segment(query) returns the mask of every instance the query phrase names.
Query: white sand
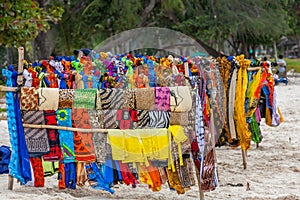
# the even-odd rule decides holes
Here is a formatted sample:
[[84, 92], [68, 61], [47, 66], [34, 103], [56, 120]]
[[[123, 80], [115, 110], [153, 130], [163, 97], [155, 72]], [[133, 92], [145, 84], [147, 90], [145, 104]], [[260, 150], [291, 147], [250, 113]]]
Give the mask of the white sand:
[[[266, 126], [263, 121], [261, 128], [264, 138], [258, 149], [252, 144], [252, 148], [248, 153], [247, 161], [248, 165], [246, 170], [243, 169], [241, 151], [239, 148], [235, 150], [225, 147], [217, 148], [217, 153], [219, 177], [219, 187], [214, 191], [205, 193], [205, 200], [215, 199], [272, 200], [293, 200], [300, 199], [300, 103], [300, 79], [291, 79], [288, 86], [281, 85], [276, 87], [278, 95], [278, 103], [286, 121], [276, 128]], [[13, 199], [22, 199], [26, 200], [39, 199], [45, 200], [49, 199], [53, 200], [74, 199], [178, 199], [195, 199], [199, 198], [197, 185], [183, 195], [177, 195], [177, 193], [168, 189], [166, 184], [160, 192], [153, 192], [148, 189], [146, 185], [139, 184], [137, 188], [133, 188], [125, 185], [117, 185], [115, 188], [115, 194], [111, 195], [103, 191], [97, 191], [89, 187], [87, 183], [83, 188], [77, 187], [77, 190], [58, 190], [57, 183], [57, 175], [50, 177], [46, 177], [45, 188], [37, 188], [20, 186], [15, 180], [13, 191], [7, 190], [7, 175], [0, 175], [0, 200]], [[10, 145], [9, 141], [6, 121], [0, 121], [0, 144]], [[247, 182], [251, 190], [246, 191]]]

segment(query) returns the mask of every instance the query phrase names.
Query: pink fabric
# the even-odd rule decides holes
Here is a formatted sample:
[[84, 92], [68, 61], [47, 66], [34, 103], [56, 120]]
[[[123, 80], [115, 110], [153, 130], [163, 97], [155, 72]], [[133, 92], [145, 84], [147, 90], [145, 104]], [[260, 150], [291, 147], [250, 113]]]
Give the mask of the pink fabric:
[[258, 107], [255, 112], [256, 118], [256, 120], [259, 124], [261, 120], [261, 115], [259, 107]]
[[170, 111], [170, 89], [167, 87], [156, 87], [155, 90], [155, 98], [156, 96], [155, 103], [155, 110], [166, 111]]

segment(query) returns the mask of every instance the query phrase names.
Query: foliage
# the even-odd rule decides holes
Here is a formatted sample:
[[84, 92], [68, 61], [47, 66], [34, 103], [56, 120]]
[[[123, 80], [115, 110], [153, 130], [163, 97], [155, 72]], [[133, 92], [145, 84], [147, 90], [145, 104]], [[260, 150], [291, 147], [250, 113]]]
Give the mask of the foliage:
[[287, 64], [287, 71], [292, 70], [290, 69], [294, 69], [295, 72], [300, 73], [300, 59], [285, 59], [285, 60]]
[[16, 46], [23, 45], [27, 42], [32, 40], [38, 35], [39, 31], [45, 31], [50, 28], [50, 22], [57, 23], [60, 19], [63, 11], [61, 7], [56, 7], [56, 6], [45, 8], [47, 9], [40, 8], [38, 2], [31, 0], [24, 0], [20, 1], [14, 0], [15, 1], [7, 0], [3, 0], [0, 4], [0, 44], [4, 44], [7, 46]]

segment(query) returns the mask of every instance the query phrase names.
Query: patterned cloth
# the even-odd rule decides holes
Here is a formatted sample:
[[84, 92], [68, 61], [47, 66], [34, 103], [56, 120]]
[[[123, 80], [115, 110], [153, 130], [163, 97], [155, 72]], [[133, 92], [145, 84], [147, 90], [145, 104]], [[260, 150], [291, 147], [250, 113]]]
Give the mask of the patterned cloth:
[[74, 103], [73, 107], [76, 108], [83, 108], [92, 110], [95, 109], [95, 103], [97, 90], [95, 89], [76, 89], [75, 92]]
[[231, 139], [237, 140], [237, 135], [235, 126], [234, 115], [234, 108], [236, 92], [236, 88], [237, 74], [237, 68], [234, 68], [232, 75], [229, 89], [228, 106], [228, 119], [229, 131], [231, 135]]
[[137, 111], [135, 110], [117, 110], [117, 114], [116, 119], [118, 124], [118, 128], [121, 129], [131, 129], [135, 127], [135, 115], [137, 115]]
[[136, 105], [136, 109], [139, 110], [154, 110], [155, 106], [155, 92], [154, 88], [137, 88], [139, 89], [135, 89]]
[[[75, 160], [74, 140], [74, 133], [71, 131], [62, 130], [58, 130], [59, 134], [60, 147], [61, 147], [63, 155], [64, 160], [63, 158], [64, 163], [68, 163], [76, 161]], [[72, 127], [71, 113], [71, 109], [60, 109], [56, 111], [57, 119], [57, 125], [60, 126]]]
[[192, 100], [189, 87], [187, 86], [178, 86], [176, 87], [169, 87], [171, 96], [170, 97], [170, 107], [171, 111], [176, 112], [187, 112], [191, 110], [192, 106]]
[[155, 110], [168, 111], [170, 111], [170, 89], [167, 87], [156, 87], [155, 90]]
[[44, 187], [45, 180], [44, 177], [44, 172], [41, 158], [30, 158], [31, 165], [33, 169], [34, 177], [34, 187]]
[[[76, 158], [77, 161], [79, 161], [94, 162], [96, 159], [93, 141], [92, 136], [93, 138], [93, 133], [87, 132], [82, 132], [76, 131], [78, 132], [74, 132], [74, 143]], [[92, 127], [90, 123], [89, 117], [87, 109], [73, 109], [72, 118], [73, 123], [73, 127], [78, 128], [91, 129]]]
[[[93, 137], [92, 137], [95, 150], [96, 159], [97, 163], [105, 163], [106, 153], [107, 134], [103, 132], [99, 132], [97, 133], [93, 133]], [[90, 121], [92, 126], [92, 128], [103, 128], [104, 124], [103, 123], [103, 114], [101, 110], [89, 110], [88, 112]]]
[[58, 108], [59, 90], [58, 88], [40, 88], [38, 89], [39, 99], [39, 110], [57, 110]]
[[137, 128], [147, 128], [149, 126], [150, 120], [149, 111], [143, 110], [138, 110], [138, 117]]
[[[43, 159], [46, 161], [55, 161], [59, 160], [62, 156], [62, 154], [61, 149], [59, 143], [60, 145], [58, 130], [52, 129], [47, 129], [48, 136], [50, 148], [50, 152], [47, 154], [43, 155]], [[57, 125], [56, 114], [54, 110], [53, 111], [49, 110], [50, 111], [44, 111], [45, 124], [48, 125]]]
[[25, 87], [22, 87], [21, 90], [21, 95], [20, 99], [21, 105], [21, 110], [38, 110], [38, 91], [37, 89], [33, 87], [29, 88]]
[[188, 112], [170, 112], [170, 125], [178, 125], [187, 126], [189, 124], [188, 117]]
[[109, 129], [114, 129], [118, 127], [118, 124], [116, 122], [116, 110], [103, 110], [104, 119], [103, 124], [104, 124], [104, 128]]
[[149, 115], [150, 119], [149, 122], [149, 127], [156, 128], [167, 128], [169, 126], [170, 116], [170, 112], [158, 111], [149, 111]]
[[75, 90], [73, 89], [60, 89], [59, 92], [59, 108], [72, 108], [74, 99]]
[[[50, 149], [48, 137], [46, 129], [30, 128], [24, 128], [25, 137], [28, 150], [30, 156], [33, 157], [39, 156], [44, 154], [49, 153]], [[24, 122], [24, 123], [31, 124], [45, 124], [44, 117], [44, 112], [42, 111], [24, 111], [24, 116], [23, 114]]]
[[125, 89], [123, 94], [124, 96], [124, 109], [136, 109], [136, 101], [135, 94], [134, 90], [130, 89]]
[[102, 109], [105, 110], [110, 109], [115, 110], [122, 109], [124, 106], [124, 99], [123, 90], [118, 88], [108, 88], [106, 89], [100, 89], [99, 95], [100, 95]]

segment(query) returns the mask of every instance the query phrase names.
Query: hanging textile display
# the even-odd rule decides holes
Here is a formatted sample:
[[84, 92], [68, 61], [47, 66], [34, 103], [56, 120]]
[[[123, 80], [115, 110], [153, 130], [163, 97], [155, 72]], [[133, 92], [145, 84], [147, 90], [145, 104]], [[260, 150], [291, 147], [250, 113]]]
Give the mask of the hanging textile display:
[[[276, 104], [276, 90], [268, 70], [264, 67], [257, 71], [248, 71], [252, 63], [242, 56], [211, 59], [197, 57], [192, 59], [185, 57], [160, 57], [128, 54], [114, 55], [102, 52], [96, 57], [83, 56], [79, 57], [58, 56], [32, 63], [24, 63], [23, 75], [26, 87], [21, 87], [20, 105], [16, 103], [14, 92], [7, 92], [7, 106], [10, 111], [8, 121], [11, 140], [13, 147], [10, 173], [24, 184], [32, 179], [35, 187], [44, 187], [44, 171], [42, 161], [58, 161], [58, 188], [63, 189], [75, 189], [88, 183], [92, 188], [114, 193], [113, 186], [122, 183], [133, 188], [145, 183], [154, 192], [162, 190], [164, 184], [168, 184], [168, 188], [182, 195], [196, 184], [193, 164], [195, 165], [198, 183], [203, 192], [214, 190], [218, 185], [217, 163], [215, 147], [227, 144], [233, 147], [241, 146], [243, 150], [249, 150], [251, 141], [260, 142], [262, 138], [260, 128], [261, 118], [265, 118], [268, 125], [277, 127], [283, 120], [280, 111]], [[7, 85], [12, 87], [12, 70], [2, 70], [8, 79]], [[37, 128], [22, 128], [22, 117], [24, 124], [35, 124]], [[58, 130], [51, 128], [43, 128], [44, 124], [58, 127]], [[31, 177], [30, 162], [33, 170], [33, 177]], [[21, 153], [20, 146], [27, 150]]]

